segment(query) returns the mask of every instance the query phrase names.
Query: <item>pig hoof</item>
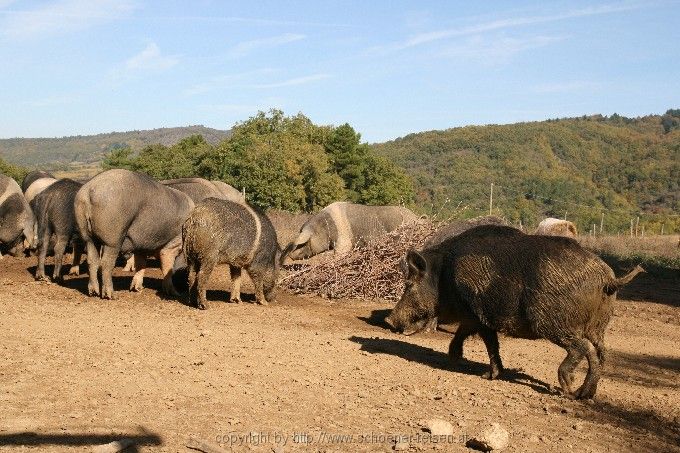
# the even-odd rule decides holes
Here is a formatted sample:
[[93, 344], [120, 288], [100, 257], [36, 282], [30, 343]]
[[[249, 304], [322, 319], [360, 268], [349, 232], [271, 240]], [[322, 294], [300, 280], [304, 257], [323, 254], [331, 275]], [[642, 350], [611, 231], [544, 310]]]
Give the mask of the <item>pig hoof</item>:
[[584, 388], [582, 385], [582, 387], [578, 389], [574, 396], [577, 399], [582, 399], [589, 400], [593, 398], [595, 393], [594, 389], [592, 387], [588, 388]]
[[142, 284], [134, 283], [130, 285], [130, 291], [136, 292], [140, 292], [144, 289], [143, 288]]
[[207, 307], [202, 303], [198, 302], [195, 306], [195, 308], [202, 310], [206, 310]]
[[501, 374], [501, 370], [491, 370], [482, 374], [482, 378], [486, 379], [491, 380], [497, 379]]
[[257, 301], [258, 304], [264, 306], [270, 305], [269, 304], [266, 300], [262, 299], [261, 299]]
[[45, 282], [49, 282], [49, 280], [46, 276], [42, 275], [40, 276], [36, 276], [35, 279], [36, 281]]
[[68, 275], [73, 276], [79, 276], [79, 267], [75, 266], [74, 266], [69, 269]]
[[456, 371], [460, 371], [464, 370], [468, 368], [470, 364], [469, 361], [462, 356], [461, 356], [453, 358], [454, 357], [450, 357], [450, 360], [449, 365], [451, 370]]
[[229, 302], [232, 303], [239, 304], [243, 301], [239, 298], [230, 298]]

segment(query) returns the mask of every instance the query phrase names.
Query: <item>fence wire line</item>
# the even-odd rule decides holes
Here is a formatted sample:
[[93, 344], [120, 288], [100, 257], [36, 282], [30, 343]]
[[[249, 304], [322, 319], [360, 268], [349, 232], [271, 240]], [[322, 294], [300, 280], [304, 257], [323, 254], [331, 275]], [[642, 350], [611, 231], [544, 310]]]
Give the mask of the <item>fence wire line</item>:
[[[631, 215], [631, 214], [648, 217], [648, 216], [665, 217], [679, 217], [680, 214], [671, 214], [649, 213], [632, 210], [598, 207], [583, 204], [552, 197], [546, 197], [529, 192], [525, 192], [505, 186], [497, 185], [494, 182], [494, 191], [498, 188], [516, 194], [546, 201], [553, 201], [598, 211], [599, 212], [616, 212]], [[501, 196], [501, 194], [494, 193], [494, 197]]]

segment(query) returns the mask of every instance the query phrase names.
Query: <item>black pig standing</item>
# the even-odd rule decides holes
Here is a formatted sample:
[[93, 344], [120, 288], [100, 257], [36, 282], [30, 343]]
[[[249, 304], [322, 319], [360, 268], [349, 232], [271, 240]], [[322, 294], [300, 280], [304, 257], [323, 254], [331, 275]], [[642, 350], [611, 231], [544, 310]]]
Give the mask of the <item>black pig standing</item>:
[[[627, 275], [617, 279], [609, 266], [571, 238], [527, 235], [516, 229], [502, 226], [488, 225], [476, 227], [421, 252], [409, 251], [407, 255], [408, 274], [404, 293], [386, 321], [397, 330], [409, 334], [419, 331], [435, 316], [460, 323], [448, 350], [453, 363], [463, 358], [463, 342], [469, 335], [480, 334], [489, 354], [491, 368], [485, 377], [496, 378], [503, 369], [499, 351], [498, 332], [511, 336], [530, 339], [546, 339], [564, 348], [568, 352], [558, 371], [559, 382], [564, 392], [577, 398], [593, 398], [605, 357], [604, 333], [612, 314], [616, 291], [643, 270], [639, 266]], [[583, 385], [573, 392], [574, 369], [585, 356], [590, 366]]]
[[84, 245], [80, 239], [74, 211], [74, 199], [82, 184], [70, 179], [63, 179], [55, 182], [38, 194], [31, 202], [31, 206], [35, 214], [37, 223], [37, 236], [38, 262], [35, 276], [36, 280], [46, 280], [45, 271], [45, 260], [50, 243], [50, 239], [53, 233], [56, 238], [54, 245], [54, 267], [52, 276], [53, 280], [61, 279], [61, 270], [64, 251], [69, 243], [73, 238], [73, 264], [68, 274], [78, 275], [78, 268]]

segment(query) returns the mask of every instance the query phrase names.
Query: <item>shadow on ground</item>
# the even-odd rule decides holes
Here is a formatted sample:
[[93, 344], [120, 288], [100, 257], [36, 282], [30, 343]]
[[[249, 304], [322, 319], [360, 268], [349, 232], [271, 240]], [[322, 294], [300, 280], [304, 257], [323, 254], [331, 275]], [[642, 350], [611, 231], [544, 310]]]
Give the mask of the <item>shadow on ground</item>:
[[680, 445], [680, 426], [677, 421], [666, 418], [649, 409], [638, 409], [624, 408], [609, 401], [601, 400], [597, 399], [584, 404], [582, 410], [577, 411], [575, 416], [589, 423], [605, 424], [634, 433], [634, 437], [639, 441], [639, 445], [630, 445], [630, 451], [653, 451], [658, 449], [653, 446], [655, 440], [664, 444]]
[[636, 354], [612, 350], [609, 354], [608, 360], [603, 373], [606, 378], [628, 382], [630, 382], [650, 388], [659, 388], [680, 389], [680, 359], [672, 357]]
[[142, 434], [108, 434], [104, 435], [83, 433], [82, 434], [64, 433], [42, 433], [30, 432], [4, 433], [0, 434], [0, 446], [15, 447], [27, 447], [58, 446], [67, 447], [78, 446], [82, 447], [89, 446], [99, 446], [115, 442], [121, 442], [122, 445], [129, 445], [122, 451], [129, 452], [139, 452], [139, 446], [159, 446], [163, 444], [161, 437], [156, 434], [147, 432], [143, 429], [141, 429]]
[[[372, 338], [353, 336], [348, 339], [361, 345], [361, 350], [374, 354], [385, 354], [397, 356], [408, 361], [420, 363], [437, 369], [446, 370], [480, 376], [489, 370], [489, 364], [464, 360], [460, 364], [452, 365], [447, 354], [427, 347], [394, 339]], [[543, 381], [536, 379], [517, 369], [510, 369], [506, 368], [499, 380], [505, 381], [527, 386], [539, 393], [546, 394], [554, 393], [550, 385]]]
[[388, 330], [392, 330], [385, 320], [385, 319], [390, 313], [392, 309], [380, 309], [376, 310], [373, 310], [368, 317], [360, 316], [357, 318], [363, 321], [372, 326], [379, 327]]
[[[646, 272], [638, 276], [618, 291], [618, 299], [646, 302], [654, 302], [676, 307], [680, 307], [680, 269], [672, 268], [657, 264], [646, 262], [642, 264]], [[620, 276], [624, 275], [632, 269], [639, 262], [631, 260], [621, 260], [615, 256], [607, 255], [601, 255], [601, 258], [614, 270], [616, 275]]]

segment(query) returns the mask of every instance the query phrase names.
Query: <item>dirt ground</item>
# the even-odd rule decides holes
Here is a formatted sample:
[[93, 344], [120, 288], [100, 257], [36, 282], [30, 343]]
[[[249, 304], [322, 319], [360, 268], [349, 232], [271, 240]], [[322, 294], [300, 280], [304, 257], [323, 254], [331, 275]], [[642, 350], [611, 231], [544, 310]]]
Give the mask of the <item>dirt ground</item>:
[[[191, 437], [233, 451], [392, 451], [395, 437], [404, 437], [411, 451], [466, 451], [465, 441], [492, 423], [499, 423], [511, 433], [508, 452], [574, 451], [680, 451], [680, 290], [675, 283], [643, 280], [621, 297], [607, 335], [610, 357], [594, 402], [572, 401], [558, 394], [556, 373], [565, 351], [547, 342], [501, 338], [501, 355], [510, 371], [503, 380], [489, 381], [480, 378], [487, 364], [485, 348], [477, 337], [466, 342], [467, 370], [449, 370], [446, 353], [451, 334], [444, 331], [407, 337], [395, 334], [384, 328], [383, 319], [391, 305], [383, 302], [335, 301], [280, 293], [276, 304], [264, 308], [248, 302], [238, 305], [222, 302], [227, 299], [228, 278], [223, 271], [213, 276], [207, 312], [159, 297], [159, 271], [148, 272], [143, 293], [128, 293], [130, 275], [119, 271], [115, 280], [118, 300], [109, 301], [85, 296], [86, 276], [67, 279], [64, 286], [33, 281], [34, 259], [5, 257], [0, 263], [0, 449], [18, 451], [92, 451], [95, 446], [126, 438], [136, 443], [126, 451], [191, 451], [185, 447]], [[455, 435], [445, 440], [429, 438], [422, 425], [434, 417], [453, 423]]]

